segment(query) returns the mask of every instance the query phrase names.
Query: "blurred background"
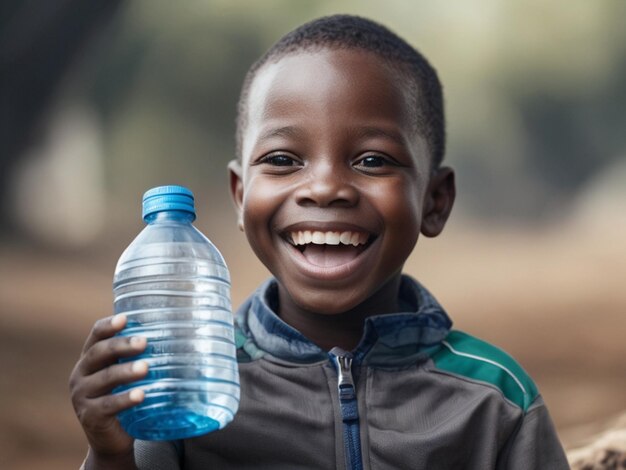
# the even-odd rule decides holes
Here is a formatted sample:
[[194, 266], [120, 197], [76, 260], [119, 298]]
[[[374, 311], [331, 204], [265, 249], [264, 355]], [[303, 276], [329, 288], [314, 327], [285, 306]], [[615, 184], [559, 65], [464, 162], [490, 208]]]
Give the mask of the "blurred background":
[[14, 469], [77, 469], [87, 446], [69, 400], [66, 382], [94, 320], [112, 313], [111, 279], [118, 256], [143, 227], [140, 214], [142, 192], [158, 184], [183, 184], [195, 191], [199, 215], [196, 225], [220, 247], [233, 274], [233, 304], [238, 305], [267, 275], [238, 230], [227, 187], [226, 163], [234, 156], [235, 105], [244, 75], [250, 64], [283, 34], [314, 17], [336, 13], [356, 13], [382, 22], [421, 50], [435, 66], [444, 85], [448, 123], [447, 163], [457, 169], [458, 198], [449, 226], [440, 238], [421, 240], [405, 268], [439, 297], [458, 327], [494, 343], [514, 355], [536, 381], [547, 402], [564, 443], [571, 447], [591, 432], [626, 411], [626, 208], [626, 2], [607, 0], [416, 2], [328, 1], [106, 0], [3, 1], [0, 10], [0, 431], [0, 467]]

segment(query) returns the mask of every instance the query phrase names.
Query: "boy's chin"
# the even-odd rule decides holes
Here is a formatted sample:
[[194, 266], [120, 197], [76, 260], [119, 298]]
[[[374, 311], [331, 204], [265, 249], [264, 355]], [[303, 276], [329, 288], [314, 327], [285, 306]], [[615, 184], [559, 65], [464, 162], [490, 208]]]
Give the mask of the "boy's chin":
[[397, 303], [399, 288], [401, 280], [401, 271], [399, 270], [386, 279], [377, 279], [369, 278], [369, 282], [325, 283], [297, 283], [292, 279], [282, 282], [278, 277], [280, 311], [281, 315], [289, 316], [291, 314], [311, 314], [323, 316], [339, 316], [345, 314], [351, 317], [356, 316], [362, 318], [397, 311]]
[[282, 303], [281, 308], [286, 307], [290, 304], [303, 312], [326, 317], [346, 315], [352, 316], [352, 314], [357, 313], [361, 316], [367, 316], [370, 314], [380, 313], [372, 310], [372, 306], [368, 305], [368, 296], [366, 292], [363, 293], [351, 291], [344, 292], [340, 290], [330, 292], [326, 290], [319, 291], [308, 291], [305, 296], [301, 291], [300, 295], [290, 296], [286, 305]]
[[301, 291], [299, 295], [294, 296], [290, 295], [286, 303], [293, 303], [292, 306], [295, 306], [301, 310], [314, 314], [326, 316], [340, 315], [348, 312], [356, 308], [365, 299], [361, 299], [356, 296], [345, 295], [339, 292], [330, 293], [325, 291], [310, 291], [305, 294]]

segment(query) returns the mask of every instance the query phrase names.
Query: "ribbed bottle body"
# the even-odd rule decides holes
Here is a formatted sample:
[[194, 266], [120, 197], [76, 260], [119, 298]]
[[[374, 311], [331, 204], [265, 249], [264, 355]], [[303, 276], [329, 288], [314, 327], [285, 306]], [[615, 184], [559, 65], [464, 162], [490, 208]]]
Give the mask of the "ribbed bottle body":
[[114, 313], [127, 315], [127, 326], [120, 334], [126, 336], [142, 336], [147, 338], [147, 349], [141, 354], [125, 361], [146, 360], [150, 369], [143, 380], [119, 387], [114, 392], [120, 392], [140, 386], [146, 394], [142, 403], [119, 414], [120, 422], [127, 432], [136, 438], [147, 440], [168, 440], [189, 438], [222, 428], [232, 420], [238, 408], [239, 398], [239, 382], [230, 294], [230, 280], [228, 270], [221, 255], [212, 243], [188, 222], [164, 213], [159, 219], [150, 223], [127, 249], [119, 260], [114, 277]]

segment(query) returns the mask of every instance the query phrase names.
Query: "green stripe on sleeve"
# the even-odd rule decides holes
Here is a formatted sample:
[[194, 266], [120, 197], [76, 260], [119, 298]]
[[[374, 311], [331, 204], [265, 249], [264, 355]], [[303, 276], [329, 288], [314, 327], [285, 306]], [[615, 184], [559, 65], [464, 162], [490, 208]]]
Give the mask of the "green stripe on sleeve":
[[442, 347], [431, 357], [437, 368], [476, 380], [486, 382], [495, 386], [503, 393], [506, 398], [526, 411], [538, 395], [537, 389], [533, 381], [516, 361], [510, 356], [501, 350], [487, 343], [472, 336], [457, 330], [452, 330], [442, 343]]

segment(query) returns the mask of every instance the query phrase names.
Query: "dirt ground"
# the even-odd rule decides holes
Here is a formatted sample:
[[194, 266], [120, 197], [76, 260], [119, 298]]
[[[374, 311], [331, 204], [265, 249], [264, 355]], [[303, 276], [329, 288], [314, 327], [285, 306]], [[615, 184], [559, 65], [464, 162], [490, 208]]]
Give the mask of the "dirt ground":
[[[571, 447], [626, 410], [626, 287], [626, 241], [617, 235], [596, 239], [592, 234], [573, 230], [511, 231], [491, 232], [489, 238], [479, 231], [456, 228], [440, 240], [420, 242], [405, 271], [417, 277], [438, 297], [455, 322], [455, 326], [494, 343], [513, 355], [536, 381], [546, 401], [565, 445]], [[67, 379], [94, 319], [111, 314], [111, 279], [119, 245], [104, 242], [102, 249], [78, 253], [58, 253], [4, 240], [0, 245], [0, 354], [3, 372], [0, 376], [0, 468], [20, 470], [78, 468], [87, 447], [69, 401]], [[246, 246], [242, 236], [232, 242], [232, 236], [225, 234], [214, 239], [230, 264], [233, 280], [233, 302], [236, 306], [266, 275]]]

